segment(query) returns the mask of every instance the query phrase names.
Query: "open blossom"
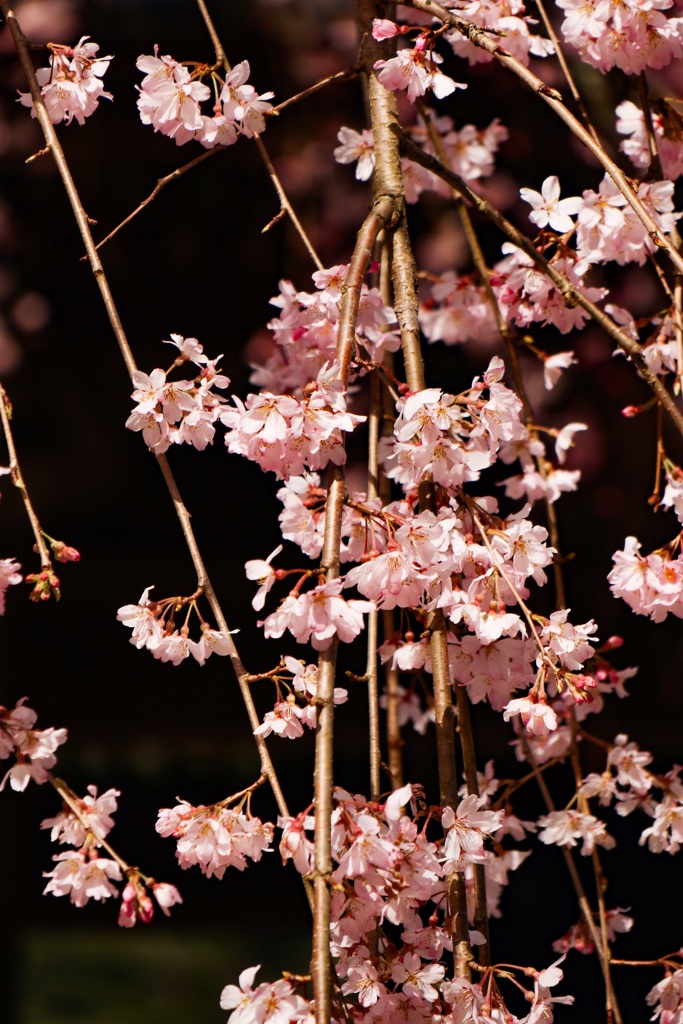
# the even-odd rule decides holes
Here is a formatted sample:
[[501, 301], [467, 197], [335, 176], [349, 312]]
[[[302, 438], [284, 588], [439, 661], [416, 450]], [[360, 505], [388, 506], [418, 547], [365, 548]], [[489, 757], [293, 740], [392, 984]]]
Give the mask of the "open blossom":
[[349, 164], [357, 161], [355, 176], [357, 180], [366, 181], [371, 177], [375, 166], [374, 149], [374, 138], [371, 130], [365, 129], [360, 133], [347, 127], [340, 127], [338, 134], [339, 145], [334, 151], [334, 157], [337, 162], [343, 164]]
[[346, 600], [340, 596], [345, 582], [340, 577], [319, 585], [312, 590], [295, 597], [289, 595], [278, 609], [259, 624], [264, 626], [265, 637], [279, 638], [288, 629], [300, 643], [309, 643], [318, 651], [327, 650], [336, 634], [342, 642], [349, 643], [360, 633], [364, 626], [363, 615], [375, 607], [371, 602], [356, 600]]
[[512, 716], [519, 714], [527, 732], [537, 737], [543, 737], [557, 729], [558, 721], [554, 710], [543, 700], [533, 700], [527, 697], [512, 700], [505, 706], [503, 716], [505, 721], [509, 721]]
[[560, 200], [560, 187], [558, 177], [553, 175], [545, 179], [542, 185], [540, 194], [532, 189], [524, 188], [520, 190], [521, 197], [532, 206], [532, 211], [529, 215], [529, 219], [540, 228], [548, 227], [562, 234], [573, 230], [574, 224], [571, 217], [579, 212], [582, 202], [581, 197], [571, 197]]
[[231, 985], [225, 986], [220, 996], [220, 1005], [222, 1009], [231, 1011], [230, 1024], [293, 1024], [298, 1021], [309, 1019], [311, 1011], [309, 1003], [296, 993], [291, 983], [283, 979], [270, 984], [265, 982], [252, 989], [252, 984], [261, 965], [244, 970], [239, 977], [239, 986]]
[[56, 866], [52, 871], [44, 873], [44, 877], [50, 879], [44, 890], [44, 894], [52, 893], [56, 896], [69, 895], [70, 901], [78, 907], [82, 907], [91, 899], [101, 901], [118, 894], [118, 890], [113, 883], [122, 879], [120, 867], [115, 861], [86, 854], [85, 850], [72, 850], [53, 856]]
[[438, 66], [444, 59], [432, 50], [427, 50], [424, 38], [420, 36], [413, 49], [402, 49], [393, 57], [388, 60], [380, 60], [375, 63], [374, 68], [379, 71], [378, 79], [387, 90], [392, 91], [405, 89], [409, 100], [413, 102], [430, 88], [439, 99], [449, 95], [457, 89], [465, 89], [466, 85], [456, 82], [441, 71]]
[[[102, 79], [113, 57], [96, 57], [100, 45], [87, 41], [90, 37], [84, 36], [74, 48], [51, 43], [50, 67], [36, 70], [36, 76], [49, 117], [54, 125], [64, 121], [69, 125], [75, 117], [80, 126], [95, 111], [101, 98], [112, 99], [112, 95], [104, 90]], [[36, 116], [31, 93], [20, 93], [19, 102], [31, 109], [31, 117]]]
[[207, 806], [193, 806], [186, 802], [182, 802], [173, 808], [160, 809], [155, 831], [165, 837], [173, 837], [177, 842], [176, 856], [183, 870], [197, 864], [205, 876], [222, 878], [227, 867], [232, 866], [243, 872], [247, 865], [247, 860], [260, 861], [262, 854], [270, 849], [274, 830], [272, 824], [251, 815], [246, 815], [235, 809], [218, 804]]
[[469, 795], [460, 802], [456, 810], [447, 806], [442, 813], [442, 824], [446, 832], [443, 850], [446, 873], [456, 870], [462, 871], [466, 864], [484, 861], [487, 856], [484, 846], [485, 839], [503, 825], [504, 812], [500, 811], [494, 812], [481, 809], [486, 805], [486, 798]]

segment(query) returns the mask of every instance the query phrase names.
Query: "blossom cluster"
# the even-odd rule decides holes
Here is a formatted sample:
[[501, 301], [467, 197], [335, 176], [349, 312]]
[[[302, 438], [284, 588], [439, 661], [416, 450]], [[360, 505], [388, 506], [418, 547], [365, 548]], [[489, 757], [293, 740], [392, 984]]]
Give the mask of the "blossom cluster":
[[27, 698], [21, 698], [12, 710], [0, 705], [0, 760], [14, 755], [16, 762], [5, 775], [0, 784], [1, 791], [8, 781], [13, 790], [24, 791], [32, 778], [39, 785], [48, 780], [50, 770], [56, 765], [56, 750], [67, 740], [67, 730], [63, 728], [56, 729], [52, 727], [44, 730], [38, 730], [34, 728], [37, 718], [37, 713], [26, 705]]
[[[283, 667], [292, 677], [286, 684], [289, 690], [284, 700], [280, 688], [285, 681], [284, 677], [279, 673], [273, 677], [278, 689], [278, 699], [275, 703], [272, 711], [266, 712], [262, 724], [253, 731], [255, 735], [269, 736], [272, 732], [277, 736], [294, 739], [304, 734], [304, 726], [310, 729], [315, 729], [317, 725], [317, 689], [318, 665], [306, 664], [287, 655], [283, 660]], [[335, 687], [333, 693], [333, 702], [335, 706], [345, 703], [348, 698], [348, 691], [341, 687]]]
[[347, 412], [346, 391], [338, 375], [338, 366], [334, 363], [324, 365], [301, 399], [288, 395], [276, 395], [266, 391], [249, 395], [245, 404], [236, 396], [232, 396], [235, 408], [225, 408], [219, 417], [226, 428], [225, 442], [230, 452], [240, 454], [255, 462], [265, 471], [273, 471], [279, 480], [303, 473], [306, 469], [319, 470], [331, 462], [337, 466], [345, 463], [344, 433], [353, 431], [366, 417]]
[[[483, 1007], [486, 985], [448, 981], [441, 956], [452, 948], [451, 931], [446, 927], [444, 898], [448, 875], [457, 870], [468, 872], [468, 893], [474, 865], [482, 865], [491, 878], [492, 912], [496, 913], [498, 898], [508, 872], [521, 865], [526, 855], [514, 850], [492, 852], [486, 845], [492, 835], [507, 830], [518, 839], [526, 834], [521, 822], [502, 810], [488, 810], [489, 796], [465, 796], [456, 808], [434, 813], [447, 831], [443, 840], [432, 842], [403, 807], [415, 807], [422, 795], [419, 787], [405, 785], [378, 805], [340, 789], [335, 790], [332, 823], [333, 880], [331, 949], [344, 1003], [344, 1019], [358, 1022], [423, 1019], [476, 1019], [454, 1015], [469, 1007]], [[232, 1024], [276, 1020], [280, 1011], [290, 1020], [308, 1019], [312, 1004], [296, 994], [291, 979], [252, 988], [258, 966], [241, 973], [238, 986], [227, 985], [221, 996], [221, 1007], [232, 1011]], [[294, 818], [279, 818], [282, 834], [280, 849], [284, 861], [292, 860], [299, 872], [307, 876], [312, 870], [312, 843], [307, 835], [314, 822], [306, 810]], [[528, 996], [531, 1008], [523, 1023], [552, 1018], [547, 1014], [553, 1002], [572, 1002], [572, 997], [552, 998], [549, 990], [563, 979], [557, 963], [543, 971], [523, 970], [535, 979]], [[506, 1012], [504, 998], [496, 988], [497, 1010]], [[471, 930], [472, 941], [482, 941], [483, 937]], [[494, 791], [498, 780], [488, 779]]]
[[[267, 326], [273, 335], [274, 351], [263, 366], [256, 366], [251, 382], [276, 394], [288, 393], [300, 399], [310, 382], [315, 381], [325, 365], [334, 362], [340, 314], [340, 301], [349, 266], [341, 264], [313, 273], [314, 292], [297, 291], [290, 281], [280, 281], [280, 294], [271, 299], [271, 304], [281, 311]], [[356, 327], [357, 342], [372, 359], [381, 361], [385, 353], [396, 351], [400, 345], [395, 313], [382, 299], [379, 289], [362, 283]]]
[[200, 79], [209, 74], [213, 85], [218, 79], [217, 71], [200, 64], [191, 72], [186, 64], [178, 62], [169, 55], [159, 57], [157, 48], [154, 55], [139, 56], [136, 67], [146, 75], [138, 89], [139, 94], [137, 103], [142, 123], [153, 126], [155, 131], [174, 139], [178, 146], [194, 140], [209, 149], [222, 145], [233, 145], [241, 135], [251, 138], [265, 130], [265, 116], [273, 110], [269, 101], [274, 95], [270, 92], [259, 95], [249, 82], [250, 66], [246, 60], [238, 64], [224, 77], [211, 117], [202, 112], [202, 105], [211, 99], [212, 89]]
[[132, 398], [137, 402], [125, 426], [132, 431], [140, 431], [148, 447], [159, 455], [167, 451], [171, 444], [189, 443], [200, 451], [213, 441], [215, 434], [214, 424], [220, 415], [223, 404], [226, 400], [211, 389], [226, 389], [231, 381], [217, 370], [219, 359], [209, 360], [197, 339], [171, 334], [171, 339], [165, 343], [174, 345], [180, 351], [171, 369], [190, 361], [199, 369], [193, 380], [168, 380], [167, 372], [157, 367], [149, 375], [136, 370], [131, 377], [135, 386]]
[[177, 844], [176, 855], [181, 868], [186, 869], [191, 866], [198, 865], [202, 873], [209, 877], [215, 876], [221, 879], [227, 867], [235, 867], [242, 872], [246, 868], [248, 860], [259, 861], [264, 853], [270, 850], [274, 829], [272, 824], [260, 820], [249, 812], [245, 814], [238, 808], [230, 807], [226, 801], [208, 806], [194, 806], [183, 800], [173, 808], [164, 808], [159, 811], [156, 830], [161, 836], [174, 838]]
[[[112, 94], [104, 90], [102, 77], [107, 70], [112, 57], [98, 57], [99, 44], [86, 41], [91, 37], [83, 36], [75, 47], [58, 44], [47, 44], [51, 52], [49, 67], [36, 70], [36, 76], [46, 110], [53, 124], [64, 122], [70, 124], [74, 118], [81, 125], [97, 109], [100, 99], [113, 99]], [[36, 116], [33, 99], [30, 93], [19, 93], [19, 103], [30, 108], [32, 117]]]
[[558, 6], [566, 13], [561, 28], [565, 40], [577, 49], [582, 59], [604, 73], [616, 67], [628, 74], [639, 74], [647, 68], [661, 69], [683, 54], [683, 18], [669, 17], [663, 12], [676, 8], [674, 0], [656, 0], [644, 6], [636, 0], [623, 0], [617, 8], [604, 0], [558, 0]]
[[[118, 609], [117, 619], [133, 631], [130, 642], [139, 649], [146, 648], [159, 660], [177, 665], [191, 656], [202, 666], [212, 653], [224, 656], [231, 652], [232, 646], [228, 633], [211, 628], [201, 617], [196, 604], [196, 596], [190, 598], [172, 597], [156, 601], [150, 600], [149, 595], [153, 587], [146, 587], [137, 604], [124, 605]], [[187, 622], [192, 610], [200, 617], [200, 639], [195, 641], [190, 638]], [[187, 611], [185, 622], [180, 628], [176, 628], [174, 616], [186, 607]]]

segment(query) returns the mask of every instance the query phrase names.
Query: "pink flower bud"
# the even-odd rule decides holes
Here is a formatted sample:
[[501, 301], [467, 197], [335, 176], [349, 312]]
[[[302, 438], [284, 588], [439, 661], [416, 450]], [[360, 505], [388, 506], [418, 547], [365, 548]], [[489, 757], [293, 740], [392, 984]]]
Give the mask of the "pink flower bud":
[[372, 35], [375, 40], [380, 41], [395, 37], [399, 32], [398, 26], [393, 22], [387, 19], [374, 19], [373, 24]]

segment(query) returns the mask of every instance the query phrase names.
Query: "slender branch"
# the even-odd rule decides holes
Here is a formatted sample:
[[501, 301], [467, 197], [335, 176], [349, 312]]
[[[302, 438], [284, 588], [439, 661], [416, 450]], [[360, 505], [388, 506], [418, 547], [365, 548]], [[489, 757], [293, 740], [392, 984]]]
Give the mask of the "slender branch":
[[33, 534], [43, 570], [48, 570], [52, 568], [51, 558], [46, 545], [42, 529], [29, 494], [20, 468], [10, 422], [11, 403], [3, 386], [0, 382], [0, 417], [2, 421], [2, 427], [8, 451], [11, 476], [13, 484], [20, 492]]
[[273, 107], [272, 113], [277, 114], [291, 105], [314, 94], [325, 87], [332, 82], [344, 79], [349, 79], [357, 76], [359, 72], [359, 68], [355, 65], [343, 70], [335, 73], [324, 78], [313, 85], [281, 102]]
[[644, 71], [637, 75], [639, 96], [644, 119], [644, 124], [650, 156], [650, 166], [648, 170], [648, 178], [655, 180], [661, 180], [663, 176], [660, 156], [655, 132], [648, 84], [646, 75]]
[[[281, 209], [286, 211], [311, 258], [318, 270], [322, 270], [324, 266], [317, 255], [313, 246], [295, 212], [268, 155], [267, 151], [259, 135], [255, 132], [254, 137], [260, 155], [268, 172], [281, 204]], [[196, 0], [201, 15], [211, 39], [215, 54], [216, 63], [223, 66], [227, 73], [232, 69], [204, 0]]]
[[563, 103], [560, 93], [545, 83], [506, 51], [482, 29], [452, 14], [434, 0], [406, 0], [406, 5], [432, 15], [459, 32], [472, 43], [490, 53], [504, 66], [511, 70], [547, 104], [551, 107], [584, 145], [596, 158], [622, 194], [656, 245], [664, 251], [676, 268], [683, 273], [683, 258], [672, 246], [637, 196], [629, 179], [606, 153]]
[[[54, 159], [64, 186], [86, 250], [90, 266], [98, 287], [128, 373], [132, 377], [137, 367], [101, 262], [92, 237], [88, 220], [62, 149], [44, 103], [31, 60], [27, 42], [8, 0], [0, 0], [0, 5], [11, 33], [28, 82], [37, 117], [47, 145]], [[182, 499], [166, 457], [162, 455], [156, 457], [174, 505], [197, 576], [198, 586], [202, 587], [215, 617], [219, 629], [229, 635], [228, 625], [204, 565], [192, 528], [190, 515]], [[250, 691], [248, 676], [230, 636], [230, 661], [237, 678], [252, 730], [258, 727], [260, 721]], [[263, 736], [254, 736], [259, 754], [262, 773], [267, 777], [282, 816], [289, 816], [288, 808]]]
[[556, 56], [576, 104], [580, 111], [589, 132], [597, 145], [601, 145], [600, 139], [591, 121], [584, 103], [565, 57], [559, 40], [542, 0], [534, 0], [536, 6], [548, 35], [554, 46]]
[[660, 379], [650, 371], [644, 358], [642, 347], [619, 328], [615, 321], [574, 287], [534, 246], [528, 237], [521, 232], [497, 210], [471, 188], [459, 175], [442, 165], [440, 161], [415, 146], [406, 136], [402, 136], [401, 149], [410, 159], [431, 171], [454, 188], [488, 219], [515, 245], [528, 255], [539, 268], [553, 283], [561, 293], [568, 305], [580, 305], [595, 320], [629, 357], [666, 411], [679, 433], [683, 435], [683, 415]]
[[[378, 611], [375, 607], [369, 614], [367, 621], [367, 647], [366, 676], [368, 691], [370, 766], [370, 799], [378, 802], [380, 794], [380, 780], [381, 758], [379, 715], [378, 676]], [[383, 412], [379, 374], [375, 372], [371, 377], [370, 413], [368, 419], [368, 470], [367, 497], [369, 501], [378, 496], [380, 470], [378, 456], [378, 448]]]
[[[153, 201], [168, 184], [182, 176], [183, 174], [212, 156], [219, 152], [224, 151], [225, 147], [217, 147], [201, 154], [187, 163], [176, 169], [158, 180], [156, 185], [150, 194], [122, 221], [106, 236], [95, 246], [98, 250], [117, 235], [121, 229], [129, 223]], [[83, 259], [88, 259], [86, 255]]]
[[262, 140], [259, 135], [255, 134], [254, 138], [258, 149], [280, 201], [281, 209], [285, 210], [299, 235], [308, 253], [318, 270], [322, 270], [324, 267], [290, 202], [266, 150]]
[[[594, 875], [600, 932], [600, 956], [605, 983], [606, 1016], [608, 1021], [612, 1021], [618, 1012], [611, 974], [611, 952], [606, 907], [604, 897], [605, 882], [601, 862], [595, 847], [592, 852], [592, 863]], [[570, 719], [572, 740], [570, 751], [570, 757], [579, 809], [583, 814], [590, 814], [590, 801], [579, 792], [583, 779], [577, 740], [578, 726], [575, 711], [571, 708]]]

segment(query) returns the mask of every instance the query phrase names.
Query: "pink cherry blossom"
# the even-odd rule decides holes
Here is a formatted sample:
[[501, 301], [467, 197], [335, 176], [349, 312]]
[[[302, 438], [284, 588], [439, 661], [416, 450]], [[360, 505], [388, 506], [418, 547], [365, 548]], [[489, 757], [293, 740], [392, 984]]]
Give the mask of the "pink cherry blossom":
[[532, 211], [529, 215], [529, 219], [540, 228], [548, 226], [561, 234], [574, 230], [574, 223], [570, 218], [579, 212], [583, 201], [578, 197], [567, 198], [560, 200], [560, 187], [558, 177], [553, 175], [545, 179], [542, 185], [540, 194], [532, 189], [524, 188], [520, 190], [521, 198], [532, 206]]

